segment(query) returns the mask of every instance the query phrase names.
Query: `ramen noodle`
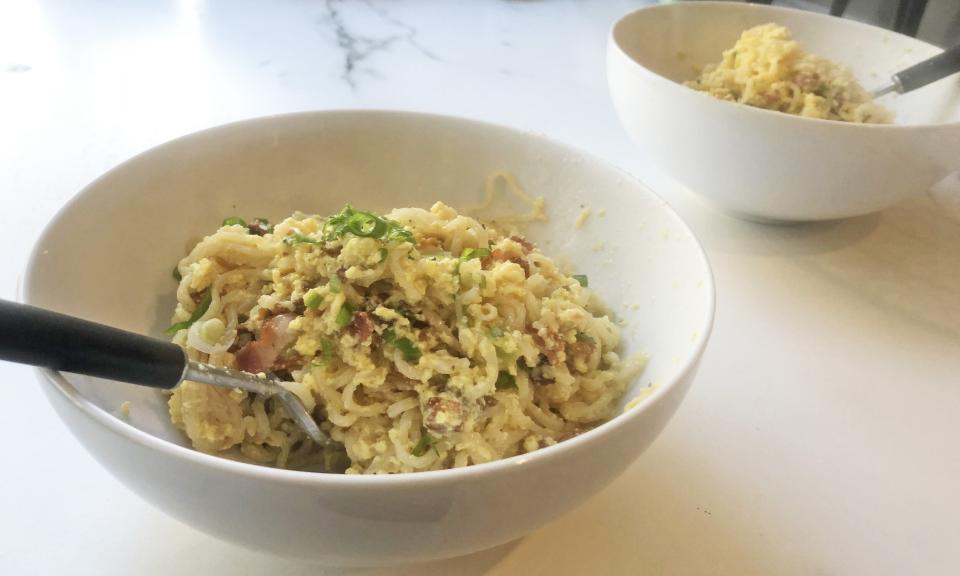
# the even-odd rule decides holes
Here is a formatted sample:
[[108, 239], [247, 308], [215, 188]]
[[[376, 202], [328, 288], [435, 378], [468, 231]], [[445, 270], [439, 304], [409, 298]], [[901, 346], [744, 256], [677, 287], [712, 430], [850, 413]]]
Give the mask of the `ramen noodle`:
[[618, 354], [620, 332], [582, 276], [565, 274], [527, 238], [496, 223], [484, 223], [437, 202], [429, 210], [403, 207], [383, 216], [347, 207], [329, 218], [296, 213], [273, 227], [259, 219], [250, 225], [235, 217], [198, 243], [178, 265], [178, 304], [170, 331], [192, 359], [280, 378], [339, 446], [325, 449], [313, 444], [275, 402], [240, 390], [229, 391], [187, 380], [169, 398], [170, 417], [197, 449], [208, 453], [235, 454], [266, 465], [357, 473], [394, 473], [443, 469], [483, 463], [553, 445], [613, 417], [629, 379], [642, 369], [643, 357], [623, 361]]
[[874, 102], [869, 94], [862, 88], [848, 69], [821, 57], [805, 53], [786, 28], [776, 24], [766, 24], [745, 30], [732, 48], [724, 51], [720, 63], [707, 65], [695, 80], [685, 82], [686, 86], [706, 93], [716, 98], [800, 116], [857, 123], [888, 123], [892, 121], [892, 113]]

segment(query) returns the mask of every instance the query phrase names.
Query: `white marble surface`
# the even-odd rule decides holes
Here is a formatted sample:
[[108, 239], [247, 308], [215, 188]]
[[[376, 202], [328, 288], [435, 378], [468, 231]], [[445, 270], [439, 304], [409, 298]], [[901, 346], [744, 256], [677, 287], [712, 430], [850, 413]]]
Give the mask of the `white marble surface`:
[[[840, 223], [777, 228], [735, 221], [703, 207], [634, 153], [607, 99], [603, 59], [606, 30], [618, 15], [645, 3], [624, 1], [324, 2], [295, 1], [45, 2], [0, 2], [0, 223], [4, 234], [0, 297], [12, 298], [32, 242], [57, 209], [88, 181], [132, 154], [187, 132], [242, 118], [304, 109], [399, 108], [462, 115], [537, 130], [585, 148], [638, 175], [670, 201], [701, 237], [714, 265], [720, 299], [716, 328], [697, 383], [664, 435], [618, 481], [577, 510], [519, 542], [467, 558], [392, 571], [350, 570], [350, 574], [957, 574], [960, 536], [960, 449], [960, 204], [954, 191], [909, 202], [880, 214]], [[0, 472], [0, 574], [325, 574], [344, 573], [265, 556], [213, 540], [154, 511], [102, 470], [67, 433], [43, 398], [29, 369], [0, 363], [0, 433], [6, 454]]]

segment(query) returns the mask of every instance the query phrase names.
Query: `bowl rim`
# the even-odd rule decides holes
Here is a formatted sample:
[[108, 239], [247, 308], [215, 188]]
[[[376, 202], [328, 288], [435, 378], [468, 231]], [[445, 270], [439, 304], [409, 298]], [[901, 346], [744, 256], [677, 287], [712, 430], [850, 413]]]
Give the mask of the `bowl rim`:
[[796, 8], [743, 2], [720, 1], [708, 2], [683, 2], [646, 6], [630, 12], [617, 19], [611, 26], [608, 33], [608, 51], [614, 50], [642, 72], [653, 76], [658, 80], [689, 93], [697, 94], [708, 101], [738, 108], [749, 114], [760, 114], [772, 118], [780, 118], [788, 122], [800, 122], [842, 127], [846, 130], [873, 130], [896, 131], [924, 129], [928, 130], [960, 127], [960, 119], [939, 123], [891, 124], [878, 124], [858, 123], [807, 117], [775, 111], [718, 99], [699, 91], [688, 88], [652, 70], [639, 62], [621, 46], [617, 36], [619, 28], [628, 20], [642, 13], [678, 11], [713, 10], [722, 9], [775, 14], [786, 13], [819, 21], [836, 20], [854, 28], [869, 29], [900, 37], [942, 52], [943, 48], [916, 38], [863, 22]]
[[40, 233], [31, 251], [17, 297], [18, 301], [28, 304], [33, 267], [40, 262], [41, 247], [60, 221], [86, 193], [114, 173], [135, 161], [164, 149], [181, 145], [184, 141], [238, 128], [292, 119], [319, 116], [371, 116], [385, 118], [399, 117], [490, 130], [519, 137], [538, 139], [544, 144], [617, 172], [624, 180], [631, 181], [659, 203], [664, 212], [693, 243], [695, 254], [705, 272], [704, 285], [707, 308], [692, 349], [673, 378], [659, 384], [644, 401], [594, 428], [575, 437], [535, 451], [485, 463], [459, 468], [395, 474], [352, 475], [323, 473], [275, 468], [209, 454], [160, 438], [138, 428], [98, 406], [84, 396], [58, 371], [46, 368], [35, 368], [41, 381], [49, 385], [85, 416], [108, 431], [149, 449], [159, 451], [172, 458], [182, 458], [195, 465], [208, 466], [221, 471], [259, 479], [305, 485], [311, 484], [355, 488], [376, 486], [451, 483], [488, 476], [521, 466], [529, 468], [542, 466], [561, 458], [565, 453], [601, 439], [624, 425], [628, 419], [640, 418], [672, 388], [695, 369], [707, 345], [714, 323], [716, 307], [715, 281], [710, 263], [701, 243], [687, 224], [667, 202], [642, 181], [611, 162], [541, 133], [474, 119], [442, 114], [386, 109], [335, 109], [302, 111], [255, 117], [213, 126], [184, 135], [149, 148], [115, 165], [78, 191], [61, 207]]

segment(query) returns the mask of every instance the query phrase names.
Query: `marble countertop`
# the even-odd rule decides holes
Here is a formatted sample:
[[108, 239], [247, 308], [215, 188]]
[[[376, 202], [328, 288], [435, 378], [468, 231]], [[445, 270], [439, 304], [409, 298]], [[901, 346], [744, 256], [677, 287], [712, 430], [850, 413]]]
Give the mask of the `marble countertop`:
[[618, 16], [649, 2], [548, 0], [452, 2], [183, 0], [166, 2], [9, 2], [0, 6], [0, 188], [3, 197], [0, 297], [13, 298], [32, 243], [61, 205], [93, 178], [137, 152], [188, 132], [244, 118], [306, 109], [391, 108], [460, 115], [538, 131], [588, 150], [637, 175], [670, 202], [700, 236], [714, 266], [719, 300], [715, 331], [694, 387], [663, 435], [623, 476], [583, 506], [519, 542], [469, 557], [392, 571], [319, 568], [261, 555], [213, 539], [162, 515], [128, 491], [95, 463], [59, 423], [29, 368], [0, 363], [0, 432], [6, 451], [0, 479], [0, 574], [341, 574], [928, 574], [955, 574], [959, 572], [960, 460], [960, 200], [951, 192], [917, 198], [876, 215], [836, 223], [772, 227], [737, 221], [708, 209], [635, 153], [614, 114], [606, 92], [604, 54], [607, 29]]

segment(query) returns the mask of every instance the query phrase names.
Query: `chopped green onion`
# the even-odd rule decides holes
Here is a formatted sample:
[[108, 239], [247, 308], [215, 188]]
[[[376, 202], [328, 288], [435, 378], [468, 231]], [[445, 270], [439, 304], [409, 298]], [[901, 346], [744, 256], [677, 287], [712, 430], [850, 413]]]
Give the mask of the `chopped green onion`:
[[340, 293], [342, 286], [341, 280], [338, 275], [333, 275], [328, 282], [328, 286], [329, 290], [333, 293]]
[[322, 355], [324, 359], [328, 360], [332, 358], [334, 353], [334, 344], [332, 340], [327, 338], [321, 340]]
[[418, 362], [423, 353], [413, 341], [405, 337], [397, 338], [395, 331], [391, 328], [386, 328], [381, 335], [384, 342], [394, 346], [401, 351], [405, 361], [414, 363]]
[[495, 388], [499, 390], [517, 388], [517, 386], [515, 377], [508, 372], [504, 371], [500, 371], [497, 379], [495, 383]]
[[490, 328], [489, 332], [492, 337], [497, 338], [502, 337], [504, 334], [504, 330], [500, 327], [498, 326], [494, 326]]
[[387, 258], [388, 254], [388, 250], [384, 247], [381, 247], [379, 251], [380, 259], [379, 263], [380, 262], [384, 262]]
[[178, 282], [182, 280], [182, 276], [177, 265], [173, 269], [172, 274], [173, 278]]
[[225, 323], [219, 318], [212, 318], [200, 324], [200, 335], [203, 340], [211, 344], [214, 344], [220, 341], [225, 331]]
[[481, 289], [486, 288], [487, 283], [487, 279], [485, 274], [481, 274], [480, 278], [479, 285]]
[[328, 338], [323, 338], [321, 341], [321, 355], [315, 358], [311, 361], [311, 365], [315, 367], [321, 367], [327, 364], [334, 356], [334, 342]]
[[318, 293], [314, 291], [309, 291], [303, 298], [304, 305], [308, 308], [313, 309], [318, 308], [321, 303], [322, 299]]
[[305, 243], [314, 244], [322, 244], [322, 241], [295, 232], [283, 238], [283, 242], [290, 246], [294, 246]]
[[436, 439], [431, 436], [424, 431], [423, 430], [420, 439], [411, 451], [412, 454], [417, 457], [422, 456], [436, 443]]
[[395, 340], [394, 344], [401, 352], [405, 361], [413, 363], [418, 363], [422, 355], [422, 353], [418, 346], [408, 338], [403, 337]]
[[583, 287], [588, 287], [588, 283], [589, 284], [587, 275], [577, 274], [571, 276]]
[[387, 241], [400, 241], [412, 243], [415, 241], [412, 233], [397, 222], [388, 219], [389, 229], [384, 239]]
[[234, 225], [247, 226], [246, 222], [241, 218], [237, 216], [230, 216], [232, 217], [225, 218], [222, 223], [222, 226], [230, 226]]
[[595, 343], [595, 339], [585, 333], [579, 332], [576, 335], [576, 340], [579, 342], [591, 343]]
[[324, 226], [324, 237], [328, 240], [340, 239], [347, 233], [351, 233], [359, 237], [367, 237], [381, 239], [388, 241], [397, 240], [413, 242], [413, 234], [405, 229], [398, 223], [369, 212], [357, 211], [347, 204], [341, 212], [328, 218]]
[[491, 254], [490, 250], [486, 248], [465, 248], [460, 255], [460, 259], [464, 261], [470, 260], [476, 258], [485, 258]]
[[348, 303], [344, 303], [339, 310], [335, 319], [337, 326], [344, 327], [351, 323], [354, 311], [354, 308]]
[[212, 299], [211, 291], [209, 287], [203, 294], [200, 301], [188, 320], [186, 321], [175, 323], [165, 330], [165, 334], [170, 335], [174, 335], [180, 330], [189, 328], [193, 324], [206, 313], [210, 306]]
[[388, 232], [388, 225], [383, 219], [369, 212], [356, 212], [347, 219], [347, 229], [356, 236], [374, 238], [381, 238]]

